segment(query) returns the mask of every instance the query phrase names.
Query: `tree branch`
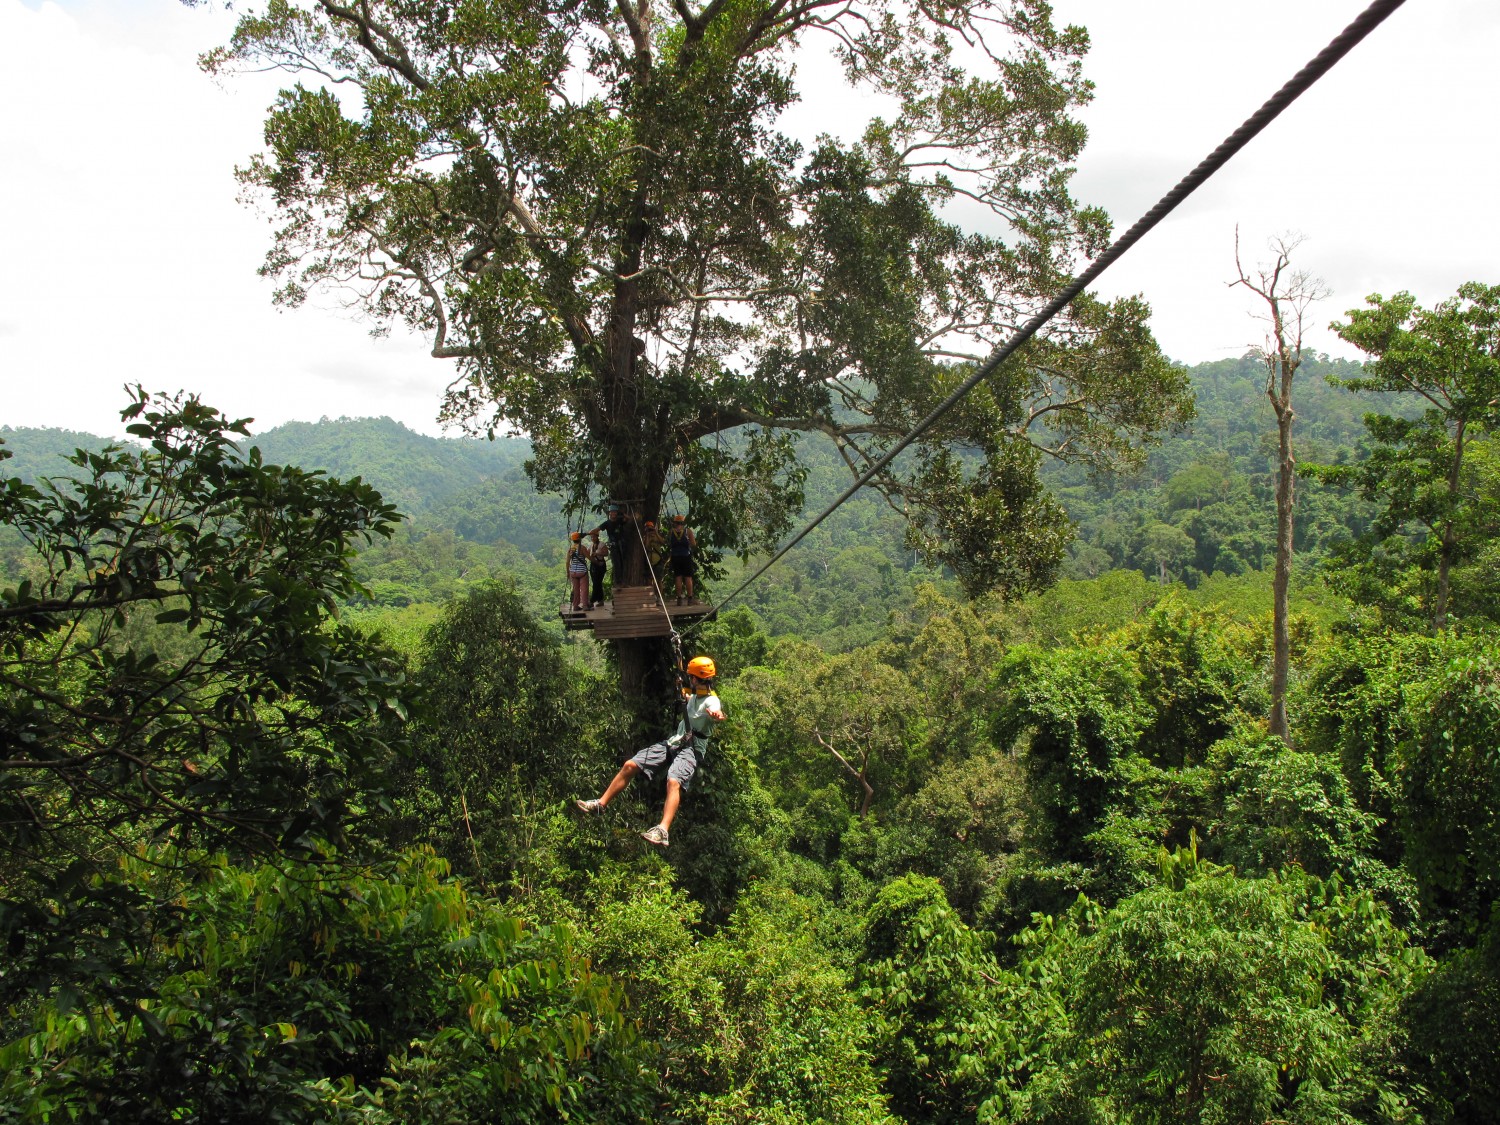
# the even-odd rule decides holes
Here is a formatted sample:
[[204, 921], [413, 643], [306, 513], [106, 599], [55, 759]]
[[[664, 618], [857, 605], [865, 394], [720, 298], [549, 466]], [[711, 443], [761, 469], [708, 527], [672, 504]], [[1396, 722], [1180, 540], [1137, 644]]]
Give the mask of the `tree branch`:
[[[387, 28], [370, 15], [368, 0], [357, 0], [357, 8], [342, 6], [330, 0], [319, 0], [320, 5], [329, 16], [353, 26], [357, 31], [356, 39], [377, 63], [399, 74], [419, 90], [428, 91], [430, 84], [413, 65], [407, 47]], [[389, 50], [375, 43], [376, 34], [389, 46]]]
[[[814, 730], [813, 735], [817, 742], [830, 752], [860, 785], [863, 791], [863, 797], [858, 814], [861, 819], [866, 817], [875, 790], [867, 781], [864, 768], [857, 771], [832, 744], [825, 739], [820, 732]], [[867, 753], [864, 757], [864, 761], [866, 768], [868, 763]]]

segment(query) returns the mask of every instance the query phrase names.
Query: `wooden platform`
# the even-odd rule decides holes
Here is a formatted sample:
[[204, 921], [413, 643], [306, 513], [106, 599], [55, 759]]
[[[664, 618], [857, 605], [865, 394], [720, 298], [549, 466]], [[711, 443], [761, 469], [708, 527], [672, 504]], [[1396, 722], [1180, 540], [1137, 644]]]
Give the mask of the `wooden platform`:
[[678, 605], [670, 594], [664, 607], [661, 603], [654, 587], [623, 587], [614, 591], [614, 599], [601, 607], [573, 613], [567, 602], [560, 604], [559, 613], [567, 630], [592, 629], [598, 638], [605, 639], [668, 636], [671, 630], [702, 619], [712, 619], [717, 612], [712, 605], [699, 601]]

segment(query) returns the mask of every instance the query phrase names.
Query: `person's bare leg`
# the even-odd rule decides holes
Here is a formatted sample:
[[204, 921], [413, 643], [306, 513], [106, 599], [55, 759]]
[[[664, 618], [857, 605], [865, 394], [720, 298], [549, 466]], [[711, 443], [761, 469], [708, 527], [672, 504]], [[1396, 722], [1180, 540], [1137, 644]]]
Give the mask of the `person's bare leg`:
[[605, 806], [628, 785], [635, 774], [639, 772], [639, 766], [632, 760], [627, 760], [613, 779], [599, 799], [600, 807]]
[[668, 779], [664, 807], [660, 824], [663, 829], [669, 830], [678, 810], [681, 799], [681, 783], [675, 779]]

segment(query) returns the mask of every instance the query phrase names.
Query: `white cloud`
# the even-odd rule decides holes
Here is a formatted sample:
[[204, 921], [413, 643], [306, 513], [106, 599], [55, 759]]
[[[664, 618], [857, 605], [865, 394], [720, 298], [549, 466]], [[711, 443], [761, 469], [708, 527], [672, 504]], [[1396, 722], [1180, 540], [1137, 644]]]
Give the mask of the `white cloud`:
[[[1500, 8], [1476, 0], [1437, 0], [1401, 8], [1106, 275], [1098, 288], [1107, 293], [1144, 292], [1154, 307], [1157, 335], [1168, 353], [1188, 363], [1237, 354], [1260, 333], [1239, 315], [1248, 308], [1246, 294], [1223, 285], [1233, 275], [1234, 227], [1239, 225], [1247, 259], [1262, 254], [1267, 238], [1291, 230], [1306, 235], [1297, 263], [1327, 280], [1333, 294], [1314, 312], [1311, 345], [1340, 355], [1352, 353], [1323, 327], [1372, 292], [1408, 289], [1426, 303], [1443, 299], [1467, 279], [1494, 280], [1500, 255], [1500, 222], [1488, 202], [1500, 177], [1500, 159], [1491, 143], [1493, 106], [1500, 103], [1500, 73], [1491, 63], [1500, 44]], [[1075, 184], [1080, 199], [1101, 202], [1125, 229], [1366, 6], [1364, 0], [1310, 4], [1273, 0], [1254, 5], [1203, 4], [1197, 0], [1156, 0], [1150, 5], [1127, 5], [1105, 0], [1057, 0], [1056, 17], [1088, 26], [1095, 44], [1086, 69], [1098, 84], [1096, 101], [1083, 115], [1092, 133]]]
[[0, 77], [0, 152], [23, 174], [0, 177], [0, 211], [12, 218], [3, 235], [5, 260], [15, 266], [0, 277], [0, 306], [15, 329], [0, 343], [0, 419], [14, 425], [52, 425], [114, 433], [126, 383], [162, 390], [188, 389], [231, 415], [256, 417], [258, 428], [328, 414], [386, 413], [433, 433], [441, 390], [452, 376], [449, 366], [426, 357], [418, 341], [372, 341], [364, 326], [312, 306], [283, 314], [270, 306], [270, 285], [255, 274], [268, 241], [267, 220], [237, 203], [233, 168], [259, 147], [264, 108], [274, 94], [273, 82], [250, 79], [220, 87], [197, 71], [195, 54], [225, 38], [229, 26], [222, 12], [184, 9], [173, 0], [136, 4], [130, 21], [104, 6], [76, 5], [71, 13], [49, 2], [31, 10], [14, 0], [0, 0], [0, 34], [13, 64]]
[[[114, 432], [126, 382], [158, 389], [189, 388], [231, 415], [256, 417], [256, 428], [323, 416], [386, 414], [430, 433], [453, 368], [428, 356], [423, 340], [371, 340], [365, 325], [316, 304], [285, 314], [270, 307], [270, 284], [255, 275], [270, 236], [265, 218], [237, 203], [232, 168], [257, 149], [275, 75], [216, 84], [196, 70], [196, 54], [225, 40], [233, 19], [215, 5], [189, 10], [174, 0], [0, 0], [0, 41], [7, 44], [7, 67], [0, 70], [0, 213], [0, 311], [0, 422]], [[1499, 281], [1500, 221], [1491, 207], [1499, 177], [1492, 116], [1500, 96], [1500, 7], [1486, 0], [1430, 0], [1403, 8], [1100, 281], [1104, 294], [1143, 292], [1153, 305], [1155, 330], [1169, 354], [1188, 362], [1237, 354], [1260, 336], [1243, 291], [1230, 290], [1234, 229], [1238, 222], [1250, 257], [1274, 234], [1296, 229], [1308, 236], [1298, 263], [1327, 280], [1335, 293], [1312, 319], [1323, 326], [1371, 293], [1409, 289], [1425, 302], [1440, 300], [1467, 279]], [[1122, 231], [1363, 8], [1364, 0], [1266, 0], [1254, 5], [1205, 4], [1200, 0], [1056, 0], [1057, 17], [1089, 27], [1095, 45], [1085, 69], [1099, 87], [1085, 116], [1092, 137], [1074, 184], [1079, 199], [1105, 205]], [[799, 132], [857, 134], [867, 101], [821, 94], [788, 117]], [[802, 77], [826, 84], [826, 61], [807, 61]], [[1313, 346], [1344, 354], [1343, 345], [1320, 327]]]

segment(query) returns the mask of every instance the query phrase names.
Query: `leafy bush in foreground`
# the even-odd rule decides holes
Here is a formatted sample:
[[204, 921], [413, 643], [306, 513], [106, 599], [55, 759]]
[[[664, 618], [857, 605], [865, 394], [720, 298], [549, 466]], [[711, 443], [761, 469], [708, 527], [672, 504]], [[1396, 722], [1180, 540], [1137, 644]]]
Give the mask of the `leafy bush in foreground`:
[[[383, 1123], [429, 1122], [634, 1121], [647, 1109], [651, 1083], [633, 1026], [624, 1018], [620, 985], [590, 969], [565, 928], [528, 928], [490, 904], [470, 899], [431, 854], [413, 852], [384, 871], [301, 864], [240, 869], [218, 858], [193, 885], [151, 889], [178, 907], [139, 956], [156, 994], [137, 1009], [109, 1005], [73, 1008], [53, 999], [30, 1012], [28, 1032], [0, 1049], [0, 1116], [40, 1121], [157, 1122], [188, 1120], [254, 1123], [312, 1120]], [[142, 883], [174, 878], [154, 854], [123, 864], [115, 880]]]

